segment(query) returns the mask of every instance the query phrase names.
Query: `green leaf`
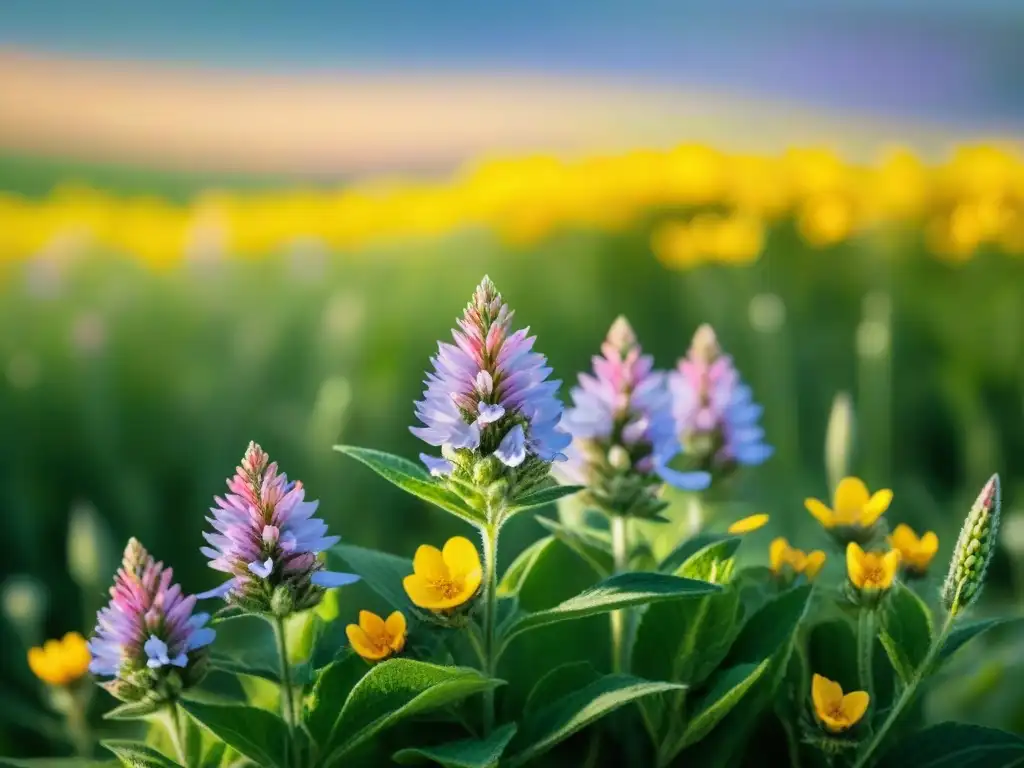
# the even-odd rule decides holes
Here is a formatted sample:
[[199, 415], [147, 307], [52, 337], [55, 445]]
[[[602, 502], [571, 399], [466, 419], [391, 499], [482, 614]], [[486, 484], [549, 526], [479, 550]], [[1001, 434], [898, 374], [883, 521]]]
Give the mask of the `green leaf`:
[[962, 646], [977, 636], [996, 627], [1018, 622], [1024, 617], [1001, 617], [978, 620], [964, 624], [955, 625], [953, 630], [949, 633], [938, 655], [938, 663], [940, 664], [949, 658]]
[[560, 499], [573, 495], [583, 490], [585, 486], [567, 485], [555, 485], [539, 489], [513, 499], [510, 505], [512, 513], [543, 506], [554, 503]]
[[609, 576], [614, 572], [614, 564], [611, 549], [610, 537], [606, 535], [602, 536], [591, 528], [573, 528], [566, 526], [559, 522], [538, 516], [537, 521], [588, 563], [603, 579]]
[[101, 742], [102, 746], [116, 755], [123, 764], [137, 768], [180, 768], [180, 764], [169, 758], [149, 745], [141, 742], [122, 740], [108, 740]]
[[698, 597], [720, 591], [720, 587], [707, 583], [664, 574], [645, 572], [625, 572], [611, 577], [550, 609], [527, 614], [516, 620], [506, 629], [506, 641], [519, 634], [558, 622], [594, 615], [632, 606], [691, 597]]
[[182, 701], [181, 706], [201, 726], [242, 755], [263, 766], [286, 766], [288, 730], [284, 722], [276, 715], [262, 709], [239, 705], [216, 705], [204, 704], [194, 701]]
[[412, 764], [428, 762], [436, 763], [447, 768], [495, 768], [508, 744], [516, 733], [517, 727], [515, 723], [509, 723], [495, 730], [489, 737], [482, 739], [469, 739], [421, 748], [406, 748], [394, 754], [393, 759], [398, 764]]
[[346, 544], [338, 544], [329, 550], [328, 555], [329, 561], [341, 560], [346, 568], [359, 575], [370, 588], [396, 609], [402, 610], [409, 617], [412, 613], [412, 605], [402, 586], [403, 579], [413, 572], [412, 562], [408, 559], [387, 553]]
[[683, 688], [673, 683], [648, 681], [626, 675], [608, 675], [547, 705], [524, 719], [519, 734], [513, 742], [518, 749], [508, 760], [507, 765], [511, 768], [521, 765], [545, 752], [596, 720], [626, 704], [648, 696]]
[[931, 646], [933, 630], [931, 613], [922, 600], [909, 588], [898, 581], [890, 592], [880, 619], [879, 638], [897, 674], [904, 684], [908, 683], [925, 658]]
[[[97, 760], [85, 758], [36, 758], [20, 759], [0, 757], [0, 768], [121, 768], [122, 762], [116, 759], [104, 760]], [[168, 765], [178, 765], [173, 762]]]
[[677, 573], [682, 566], [690, 561], [698, 559], [702, 552], [706, 553], [704, 557], [712, 556], [722, 560], [731, 558], [740, 544], [742, 537], [728, 534], [710, 533], [701, 533], [683, 542], [659, 563], [659, 570], [666, 573]]
[[768, 602], [746, 622], [733, 645], [727, 658], [728, 665], [732, 666], [744, 663], [759, 663], [764, 659], [772, 656], [789, 644], [796, 628], [806, 610], [811, 593], [811, 585], [808, 584], [788, 590]]
[[382, 477], [403, 490], [448, 512], [474, 525], [478, 525], [484, 521], [484, 515], [473, 509], [461, 498], [435, 481], [421, 467], [406, 459], [385, 452], [353, 446], [337, 445], [333, 449], [355, 459], [369, 467]]
[[517, 556], [513, 563], [507, 567], [505, 572], [500, 581], [497, 592], [499, 596], [510, 596], [518, 593], [521, 586], [535, 564], [545, 551], [556, 539], [552, 536], [548, 536], [534, 542]]
[[544, 707], [549, 702], [558, 699], [599, 679], [600, 675], [588, 661], [566, 663], [551, 670], [537, 681], [526, 700], [523, 710], [526, 715]]
[[145, 700], [137, 702], [124, 703], [104, 713], [103, 718], [110, 720], [128, 720], [145, 719], [161, 711], [167, 705], [165, 704]]
[[758, 665], [744, 664], [724, 670], [715, 676], [708, 691], [696, 704], [683, 733], [680, 749], [697, 742], [705, 736], [734, 708], [768, 668], [770, 660], [766, 659]]
[[650, 679], [663, 679], [694, 684], [700, 683], [721, 663], [740, 629], [740, 608], [738, 592], [730, 588], [716, 594], [708, 595], [699, 600], [668, 602], [653, 605], [641, 616], [633, 651], [634, 672]]
[[370, 665], [351, 650], [346, 656], [334, 662], [322, 670], [318, 676], [314, 685], [305, 719], [306, 727], [314, 741], [323, 749], [327, 745], [340, 713], [340, 704], [344, 702], [358, 681], [369, 671]]
[[919, 768], [979, 768], [1024, 766], [1024, 739], [1017, 735], [999, 730], [976, 725], [948, 722], [938, 724], [902, 738], [895, 748], [884, 754], [876, 768], [902, 768], [909, 765]]
[[438, 666], [408, 659], [397, 658], [388, 660], [373, 667], [353, 688], [340, 711], [324, 747], [329, 753], [326, 765], [337, 765], [342, 757], [383, 730], [406, 718], [440, 708], [500, 685], [501, 681], [489, 679], [476, 670], [467, 668]]
[[202, 757], [200, 764], [200, 768], [219, 768], [227, 748], [227, 745], [222, 741], [216, 740], [210, 746]]

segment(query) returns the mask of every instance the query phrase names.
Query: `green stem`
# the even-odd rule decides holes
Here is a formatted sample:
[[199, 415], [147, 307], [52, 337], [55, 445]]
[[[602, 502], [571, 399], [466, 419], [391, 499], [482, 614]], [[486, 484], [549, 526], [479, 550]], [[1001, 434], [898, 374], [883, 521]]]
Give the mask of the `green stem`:
[[861, 689], [868, 693], [870, 702], [875, 703], [873, 668], [874, 642], [876, 634], [875, 623], [875, 612], [873, 607], [860, 607], [858, 619], [857, 648], [858, 653], [857, 658], [858, 671]]
[[[485, 585], [483, 627], [483, 652], [484, 674], [491, 679], [495, 676], [498, 653], [496, 638], [497, 602], [497, 553], [499, 529], [497, 525], [491, 524], [482, 529], [484, 578]], [[485, 737], [489, 736], [493, 728], [495, 720], [495, 699], [493, 687], [485, 691], [484, 724], [483, 732]]]
[[291, 765], [294, 746], [295, 714], [295, 707], [294, 692], [290, 666], [287, 649], [286, 632], [283, 618], [275, 616], [272, 621], [278, 653], [280, 666], [281, 692], [281, 701], [282, 715], [288, 729], [287, 763]]
[[80, 757], [90, 757], [93, 752], [93, 741], [87, 715], [89, 702], [91, 697], [91, 688], [87, 686], [82, 686], [76, 691], [72, 691], [70, 706], [66, 714], [66, 724], [68, 735], [74, 747], [76, 755]]
[[853, 768], [863, 768], [868, 765], [871, 757], [882, 744], [885, 738], [904, 710], [912, 701], [922, 681], [931, 671], [934, 663], [945, 642], [957, 613], [956, 600], [948, 615], [941, 631], [932, 644], [925, 658], [916, 670], [914, 675], [903, 690], [899, 698], [890, 710], [886, 719], [866, 747], [862, 750], [855, 763]]
[[[629, 668], [628, 648], [627, 637], [628, 631], [629, 615], [626, 610], [618, 610], [611, 612], [610, 617], [612, 648], [612, 668], [615, 673], [627, 673]], [[614, 566], [614, 573], [619, 574], [628, 570], [628, 556], [629, 552], [628, 533], [628, 520], [626, 516], [613, 513], [610, 517], [611, 540]]]
[[187, 768], [192, 768], [187, 741], [187, 724], [183, 723], [181, 711], [177, 701], [173, 701], [168, 705], [165, 715], [165, 722], [174, 748], [181, 765]]

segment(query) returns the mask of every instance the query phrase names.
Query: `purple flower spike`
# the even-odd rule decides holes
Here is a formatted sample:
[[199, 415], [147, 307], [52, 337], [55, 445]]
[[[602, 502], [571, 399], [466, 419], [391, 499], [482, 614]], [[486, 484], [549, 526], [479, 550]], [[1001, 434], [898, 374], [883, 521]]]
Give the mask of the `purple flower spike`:
[[122, 563], [110, 592], [112, 600], [97, 614], [97, 626], [88, 646], [93, 658], [88, 669], [97, 676], [115, 678], [102, 685], [122, 701], [137, 701], [145, 697], [161, 700], [173, 696], [183, 687], [194, 685], [201, 680], [207, 665], [207, 647], [214, 641], [215, 631], [205, 626], [210, 616], [205, 613], [192, 613], [197, 597], [183, 594], [181, 588], [172, 582], [173, 571], [154, 560], [137, 540], [131, 538], [125, 550]]
[[319, 502], [305, 500], [305, 490], [299, 481], [290, 482], [258, 444], [250, 443], [235, 476], [227, 481], [229, 493], [215, 499], [216, 504], [207, 520], [216, 532], [203, 534], [210, 546], [200, 549], [210, 560], [209, 567], [232, 575], [227, 583], [199, 597], [222, 597], [248, 611], [282, 615], [312, 607], [318, 603], [325, 588], [354, 582], [359, 578], [351, 574], [325, 572], [318, 555], [338, 542], [340, 537], [327, 535], [327, 524], [314, 516]]
[[681, 451], [671, 410], [671, 401], [664, 374], [653, 370], [653, 359], [643, 353], [633, 330], [625, 317], [619, 317], [612, 325], [601, 348], [602, 355], [593, 357], [593, 372], [579, 375], [579, 385], [571, 391], [573, 406], [566, 413], [565, 421], [573, 438], [568, 462], [559, 469], [560, 478], [567, 482], [585, 485], [593, 502], [611, 513], [652, 516], [665, 506], [655, 498], [662, 482], [690, 490], [701, 490], [709, 485], [711, 476], [704, 472], [683, 472], [667, 466]]
[[517, 469], [520, 482], [535, 482], [547, 473], [546, 463], [565, 460], [563, 452], [572, 439], [560, 426], [563, 408], [556, 395], [561, 382], [547, 380], [551, 372], [545, 357], [533, 350], [535, 340], [526, 329], [512, 331], [513, 314], [487, 276], [481, 282], [453, 332], [453, 344], [441, 342], [436, 356], [431, 359], [433, 370], [427, 374], [423, 399], [416, 403], [415, 412], [422, 426], [413, 426], [410, 431], [430, 445], [440, 448], [446, 459], [421, 455], [432, 475], [464, 474], [463, 480], [472, 481], [475, 463], [493, 457], [506, 469]]
[[753, 401], [751, 387], [743, 384], [730, 356], [722, 353], [713, 329], [706, 324], [696, 331], [688, 355], [679, 361], [677, 369], [670, 374], [669, 382], [677, 431], [688, 453], [699, 459], [703, 467], [716, 472], [730, 472], [739, 465], [759, 465], [773, 455], [773, 448], [764, 441], [764, 431], [758, 424], [764, 408]]

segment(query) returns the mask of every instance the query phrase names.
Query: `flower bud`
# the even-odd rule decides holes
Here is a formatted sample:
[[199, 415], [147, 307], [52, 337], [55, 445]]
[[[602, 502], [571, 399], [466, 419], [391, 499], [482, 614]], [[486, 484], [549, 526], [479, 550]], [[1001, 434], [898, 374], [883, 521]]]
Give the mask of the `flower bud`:
[[1001, 486], [998, 474], [994, 474], [984, 486], [965, 520], [956, 544], [942, 592], [942, 603], [949, 612], [956, 615], [973, 605], [980, 593], [996, 545], [1001, 511]]

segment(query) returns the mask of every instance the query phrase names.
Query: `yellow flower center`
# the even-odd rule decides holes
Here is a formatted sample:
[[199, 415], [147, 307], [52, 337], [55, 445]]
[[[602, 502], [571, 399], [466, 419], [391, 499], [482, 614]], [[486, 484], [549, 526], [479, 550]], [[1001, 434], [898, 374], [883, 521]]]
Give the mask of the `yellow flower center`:
[[434, 589], [443, 595], [445, 599], [451, 599], [461, 594], [463, 590], [462, 585], [451, 579], [434, 579], [429, 582]]
[[866, 564], [864, 571], [864, 586], [870, 588], [880, 588], [884, 586], [886, 582], [886, 574], [884, 568], [879, 564]]

